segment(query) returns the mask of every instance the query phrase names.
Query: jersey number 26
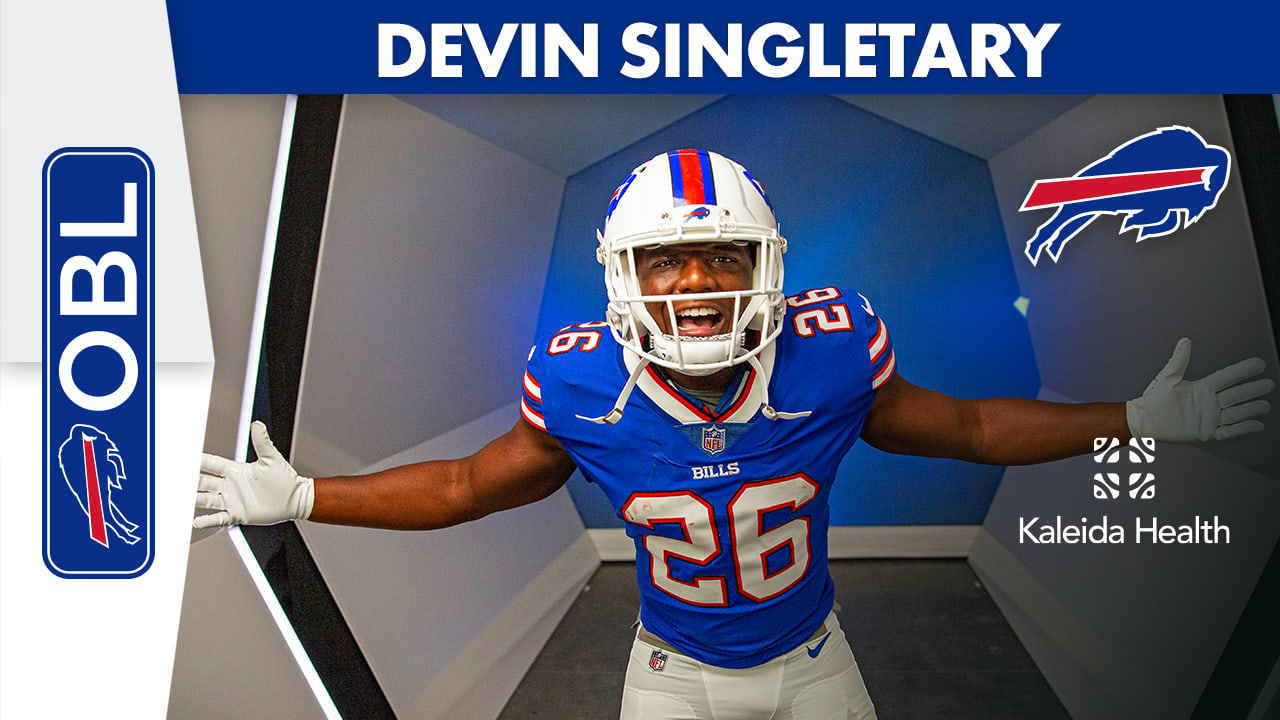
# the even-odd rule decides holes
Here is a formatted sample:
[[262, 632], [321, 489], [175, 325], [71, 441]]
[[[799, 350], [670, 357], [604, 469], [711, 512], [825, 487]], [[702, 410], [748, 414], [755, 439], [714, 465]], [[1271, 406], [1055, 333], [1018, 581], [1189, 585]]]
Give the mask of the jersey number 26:
[[[766, 513], [776, 510], [797, 511], [817, 496], [819, 485], [802, 472], [789, 476], [743, 484], [727, 505], [728, 523], [738, 592], [759, 603], [777, 597], [795, 586], [807, 572], [811, 559], [809, 543], [810, 521], [809, 517], [798, 517], [768, 531], [763, 530], [762, 521]], [[727, 578], [720, 576], [697, 576], [689, 582], [678, 580], [671, 575], [669, 562], [673, 557], [701, 566], [707, 566], [723, 552], [714, 509], [710, 503], [692, 491], [658, 493], [633, 493], [624, 504], [622, 514], [625, 521], [653, 530], [658, 523], [678, 523], [683, 530], [684, 540], [653, 534], [645, 536], [643, 543], [650, 556], [650, 576], [658, 589], [688, 604], [706, 607], [728, 606]], [[783, 567], [769, 570], [765, 558], [786, 546], [790, 547], [790, 561]]]

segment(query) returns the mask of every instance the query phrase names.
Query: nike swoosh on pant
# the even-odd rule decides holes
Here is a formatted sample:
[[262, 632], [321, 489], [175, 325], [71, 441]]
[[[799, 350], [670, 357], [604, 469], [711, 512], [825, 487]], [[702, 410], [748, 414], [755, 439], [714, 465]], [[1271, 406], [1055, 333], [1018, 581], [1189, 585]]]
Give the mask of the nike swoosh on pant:
[[816, 647], [810, 648], [806, 647], [808, 653], [811, 658], [817, 658], [820, 653], [822, 648], [827, 640], [830, 636], [830, 632], [820, 640]]

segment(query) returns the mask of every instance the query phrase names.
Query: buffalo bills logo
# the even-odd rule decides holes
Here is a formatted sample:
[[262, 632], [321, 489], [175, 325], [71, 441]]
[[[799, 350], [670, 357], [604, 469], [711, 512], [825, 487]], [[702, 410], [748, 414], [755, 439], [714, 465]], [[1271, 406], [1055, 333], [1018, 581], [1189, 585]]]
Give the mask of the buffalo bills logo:
[[70, 489], [88, 520], [88, 536], [104, 547], [110, 547], [107, 528], [119, 539], [131, 546], [141, 539], [134, 533], [139, 527], [122, 514], [113, 498], [113, 492], [125, 492], [123, 481], [127, 480], [122, 458], [116, 446], [106, 433], [90, 425], [78, 424], [72, 427], [68, 437], [59, 448], [58, 460], [66, 486]]
[[1023, 211], [1053, 207], [1058, 209], [1036, 232], [1026, 245], [1025, 253], [1034, 266], [1043, 250], [1056, 263], [1066, 243], [1102, 214], [1126, 216], [1119, 232], [1138, 229], [1137, 241], [1168, 234], [1194, 223], [1216, 205], [1229, 177], [1231, 158], [1224, 148], [1208, 144], [1192, 129], [1174, 125], [1132, 139], [1069, 178], [1037, 180], [1019, 209]]
[[773, 210], [771, 203], [763, 187], [756, 178], [750, 174], [751, 173], [744, 169], [742, 171], [744, 176], [759, 193], [771, 211]]
[[605, 222], [607, 224], [618, 204], [626, 192], [632, 182], [636, 179], [637, 175], [633, 171], [614, 192], [611, 197], [607, 210]]
[[710, 210], [706, 207], [699, 207], [683, 216], [684, 222], [687, 222], [691, 219], [701, 220], [707, 218], [710, 214]]

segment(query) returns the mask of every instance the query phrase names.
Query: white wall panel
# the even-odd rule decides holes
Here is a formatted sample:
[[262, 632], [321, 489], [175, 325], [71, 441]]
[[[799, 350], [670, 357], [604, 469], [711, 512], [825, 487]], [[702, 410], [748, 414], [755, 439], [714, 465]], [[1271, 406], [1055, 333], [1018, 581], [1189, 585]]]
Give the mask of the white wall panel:
[[180, 99], [205, 284], [216, 363], [205, 437], [205, 451], [230, 456], [234, 455], [258, 276], [285, 103], [282, 95], [181, 95]]
[[[293, 452], [298, 467], [317, 474], [340, 474], [357, 470], [516, 400], [535, 325], [563, 188], [564, 178], [392, 97], [352, 95], [344, 105], [312, 310]], [[310, 453], [313, 439], [327, 444], [326, 457], [345, 455], [361, 462], [354, 467], [313, 466]]]
[[324, 715], [231, 542], [225, 530], [192, 544], [189, 560], [168, 710], [170, 720], [209, 720], [274, 717], [295, 720], [322, 720]]
[[[598, 561], [589, 545], [553, 577], [538, 577], [586, 533], [566, 490], [562, 489], [540, 503], [492, 515], [475, 522], [434, 532], [405, 532], [300, 523], [300, 529], [333, 595], [397, 715], [403, 719], [426, 717], [441, 699], [429, 694], [442, 691], [436, 680], [531, 583], [539, 582], [541, 600], [556, 604], [561, 614]], [[432, 459], [458, 457], [475, 451], [490, 438], [510, 428], [520, 411], [514, 402], [452, 431], [372, 466], [369, 471]], [[502, 638], [522, 638], [548, 609], [518, 614], [527, 627], [505, 623]], [[466, 677], [465, 668], [452, 667], [448, 677]], [[517, 681], [535, 655], [535, 651], [515, 673]], [[449, 696], [447, 705], [459, 701], [456, 694]]]
[[[421, 460], [459, 457], [475, 451], [517, 422], [520, 381], [531, 343], [557, 222], [564, 178], [393, 97], [348, 96], [344, 105], [319, 263], [294, 437], [293, 458], [302, 472], [320, 475], [359, 473]], [[593, 551], [567, 553], [585, 530], [564, 490], [539, 503], [443, 531], [414, 533], [301, 524], [308, 546], [384, 692], [400, 717], [418, 717], [438, 703], [439, 677], [461, 678], [452, 662], [475, 645], [532, 583], [551, 604], [534, 615], [561, 612], [596, 561]], [[529, 628], [502, 624], [504, 639], [534, 631], [539, 617], [523, 617]], [[506, 674], [521, 675], [531, 656]]]
[[[227, 96], [182, 95], [180, 99], [215, 362], [203, 450], [229, 456], [234, 454], [258, 276], [285, 103], [281, 95]], [[202, 531], [191, 545], [169, 702], [170, 718], [226, 718], [278, 716], [305, 718], [324, 717], [225, 532]]]

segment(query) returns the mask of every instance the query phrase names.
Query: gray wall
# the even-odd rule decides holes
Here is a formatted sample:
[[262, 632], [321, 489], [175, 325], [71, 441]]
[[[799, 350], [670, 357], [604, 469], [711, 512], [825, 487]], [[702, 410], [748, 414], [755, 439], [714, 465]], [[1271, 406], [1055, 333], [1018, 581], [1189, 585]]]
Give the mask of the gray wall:
[[216, 361], [205, 438], [206, 452], [234, 455], [252, 319], [271, 190], [285, 104], [284, 95], [226, 96], [180, 95], [202, 264]]
[[[451, 665], [520, 592], [585, 532], [568, 492], [563, 489], [544, 501], [436, 532], [403, 532], [302, 523], [300, 529], [334, 596], [382, 688], [400, 719], [457, 716], [442, 715], [445, 691], [436, 680], [446, 675], [461, 683]], [[518, 407], [512, 404], [377, 464], [368, 471], [433, 459], [462, 456], [478, 450], [489, 439], [509, 429]], [[572, 595], [577, 578], [566, 577], [547, 595]], [[539, 619], [534, 610], [509, 635], [525, 634]], [[482, 691], [494, 695], [515, 690], [491, 678]], [[506, 648], [494, 646], [489, 654], [500, 653]], [[514, 675], [518, 682], [527, 665]], [[496, 707], [506, 704], [504, 694]]]
[[[393, 97], [351, 95], [344, 106], [320, 256], [294, 438], [293, 459], [301, 472], [319, 475], [356, 473], [408, 462], [464, 456], [513, 426], [520, 414], [514, 405], [532, 339], [565, 179]], [[430, 717], [439, 687], [431, 684], [510, 603], [585, 532], [565, 491], [538, 504], [437, 533], [404, 533], [303, 524], [304, 537], [385, 693], [401, 718]], [[582, 568], [577, 565], [549, 595], [572, 594]]]
[[[234, 454], [250, 332], [270, 195], [285, 104], [284, 96], [180, 96], [213, 345], [216, 359], [204, 450], [225, 455]], [[226, 534], [205, 531], [193, 535], [177, 643], [168, 712], [170, 718], [323, 717], [321, 710]]]
[[[393, 463], [466, 454], [516, 423], [518, 390], [539, 304], [565, 179], [394, 98], [351, 96], [344, 107], [316, 286], [292, 455], [300, 470], [317, 476], [359, 472]], [[434, 699], [445, 696], [455, 717], [484, 717], [517, 681], [597, 561], [566, 492], [542, 503], [441, 533], [396, 533], [307, 525], [303, 534], [380, 681], [401, 717], [433, 717]], [[263, 238], [284, 104], [282, 97], [184, 97], [183, 104], [217, 365], [206, 443], [208, 452], [233, 454]], [[321, 717], [320, 710], [225, 533], [201, 532], [192, 547], [170, 702], [170, 717]], [[507, 650], [489, 673], [497, 689], [478, 701], [450, 690], [478, 680], [466, 671], [494, 653], [490, 649]]]
[[[971, 560], [1069, 710], [1079, 718], [1177, 718], [1189, 716], [1277, 538], [1275, 510], [1280, 504], [1280, 422], [1273, 417], [1264, 433], [1221, 443], [1157, 446], [1157, 497], [1152, 500], [1095, 501], [1090, 486], [1096, 464], [1087, 456], [1052, 464], [1007, 471], [986, 518]], [[1276, 378], [1277, 360], [1237, 169], [1215, 208], [1191, 228], [1136, 244], [1133, 231], [1120, 236], [1118, 216], [1102, 216], [1066, 246], [1057, 264], [1044, 257], [1035, 268], [1022, 255], [1025, 242], [1051, 211], [1016, 212], [1033, 180], [1069, 176], [1133, 137], [1167, 125], [1187, 125], [1235, 156], [1220, 96], [1096, 96], [991, 160], [990, 167], [1020, 285], [1030, 301], [1028, 318], [1043, 385], [1040, 397], [1070, 401], [1126, 399], [1138, 395], [1167, 359], [1177, 339], [1185, 334], [1195, 342], [1187, 377], [1194, 379], [1244, 357], [1258, 355], [1268, 362], [1268, 376]], [[1035, 545], [1019, 542], [1019, 519], [1038, 516], [1051, 522], [1059, 515], [1068, 523], [1108, 521], [1126, 526], [1126, 545]], [[1196, 517], [1218, 517], [1231, 528], [1230, 545], [1133, 545], [1134, 517], [1184, 525]]]
[[167, 716], [173, 720], [287, 717], [293, 720], [320, 720], [325, 715], [252, 582], [226, 532], [221, 532], [191, 545]]
[[351, 95], [345, 102], [315, 289], [294, 441], [294, 458], [301, 469], [330, 474], [353, 472], [511, 402], [517, 394], [533, 332], [553, 238], [564, 178], [392, 97]]

